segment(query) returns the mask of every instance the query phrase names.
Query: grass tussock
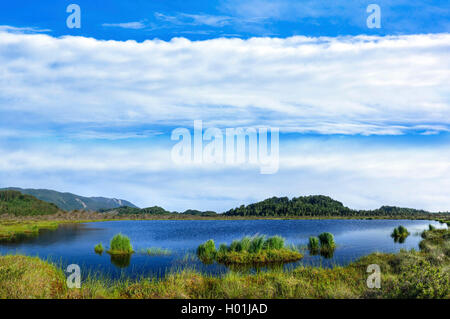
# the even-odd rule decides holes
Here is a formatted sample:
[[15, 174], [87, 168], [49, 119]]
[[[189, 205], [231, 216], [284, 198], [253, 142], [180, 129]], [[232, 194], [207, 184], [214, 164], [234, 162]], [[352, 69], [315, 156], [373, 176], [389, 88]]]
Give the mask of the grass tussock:
[[98, 243], [100, 244], [95, 245], [94, 249], [95, 253], [102, 255], [101, 254], [103, 253], [104, 249], [103, 245], [101, 244], [103, 243]]
[[112, 238], [110, 243], [110, 247], [108, 251], [109, 254], [114, 255], [122, 255], [131, 254], [134, 252], [131, 243], [130, 238], [126, 236], [119, 233]]
[[197, 252], [198, 257], [204, 262], [209, 263], [215, 260], [220, 263], [229, 265], [238, 264], [258, 264], [283, 263], [297, 261], [303, 257], [299, 252], [285, 246], [285, 239], [279, 236], [274, 236], [266, 239], [266, 236], [255, 236], [251, 237], [247, 236], [239, 240], [235, 240], [228, 246], [222, 243], [217, 251], [213, 240], [208, 241], [198, 247]]
[[402, 243], [410, 234], [406, 228], [403, 226], [401, 225], [396, 228], [394, 228], [393, 233], [392, 231], [391, 237], [394, 238], [395, 242], [399, 242]]
[[168, 249], [156, 247], [151, 247], [141, 251], [141, 252], [150, 256], [168, 256], [172, 254], [172, 251]]

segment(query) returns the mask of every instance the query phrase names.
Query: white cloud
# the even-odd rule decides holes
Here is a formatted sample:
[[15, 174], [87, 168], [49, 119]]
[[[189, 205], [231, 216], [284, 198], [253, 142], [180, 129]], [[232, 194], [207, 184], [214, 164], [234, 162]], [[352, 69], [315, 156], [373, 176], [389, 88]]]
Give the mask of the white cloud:
[[20, 33], [42, 33], [49, 32], [52, 30], [50, 29], [42, 29], [34, 27], [18, 27], [6, 25], [0, 25], [0, 32]]
[[127, 29], [142, 29], [146, 27], [145, 23], [144, 23], [141, 21], [136, 21], [138, 22], [133, 22], [115, 23], [103, 23], [102, 26], [105, 27], [115, 27]]
[[125, 198], [143, 206], [160, 205], [171, 210], [183, 210], [189, 208], [222, 210], [274, 196], [295, 196], [315, 194], [328, 195], [353, 208], [376, 208], [382, 205], [395, 205], [439, 211], [450, 210], [450, 199], [447, 194], [450, 187], [450, 151], [445, 143], [426, 146], [378, 145], [368, 137], [359, 140], [325, 139], [307, 139], [301, 138], [290, 141], [282, 141], [280, 145], [280, 167], [278, 173], [273, 175], [261, 175], [257, 166], [196, 165], [179, 166], [173, 163], [170, 156], [170, 145], [142, 144], [138, 147], [126, 144], [114, 145], [69, 144], [65, 143], [27, 146], [0, 147], [0, 174], [1, 186], [44, 187], [60, 190], [66, 190], [90, 196], [99, 195]]
[[447, 131], [450, 120], [450, 109], [448, 85], [450, 81], [450, 34], [374, 37], [365, 36], [334, 38], [291, 37], [287, 38], [218, 39], [203, 41], [190, 41], [180, 37], [168, 42], [156, 40], [139, 43], [132, 41], [103, 41], [81, 37], [68, 37], [56, 38], [40, 34], [15, 34], [2, 31], [0, 35], [0, 114], [26, 114], [38, 121], [57, 123], [96, 123], [106, 126], [120, 123], [128, 125], [192, 125], [193, 119], [202, 119], [206, 125], [220, 125], [230, 127], [242, 125], [268, 125], [277, 126], [286, 131], [304, 131], [328, 134], [399, 134], [425, 126], [427, 131]]

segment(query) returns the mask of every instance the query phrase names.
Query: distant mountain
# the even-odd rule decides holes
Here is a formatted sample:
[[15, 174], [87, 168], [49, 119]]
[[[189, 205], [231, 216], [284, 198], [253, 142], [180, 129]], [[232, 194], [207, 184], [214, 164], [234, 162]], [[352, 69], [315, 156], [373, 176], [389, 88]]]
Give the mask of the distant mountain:
[[38, 199], [33, 196], [29, 195], [25, 195], [20, 192], [12, 190], [4, 190], [0, 192], [0, 214], [6, 214], [20, 216], [25, 216], [46, 215], [58, 213], [59, 209], [55, 204], [46, 202]]
[[23, 194], [31, 195], [43, 201], [55, 204], [61, 209], [66, 211], [77, 210], [84, 210], [95, 211], [104, 210], [126, 206], [136, 208], [138, 207], [133, 204], [125, 200], [111, 198], [97, 197], [85, 197], [69, 193], [64, 193], [46, 189], [24, 189], [12, 187], [1, 189], [2, 190], [13, 190], [21, 192]]

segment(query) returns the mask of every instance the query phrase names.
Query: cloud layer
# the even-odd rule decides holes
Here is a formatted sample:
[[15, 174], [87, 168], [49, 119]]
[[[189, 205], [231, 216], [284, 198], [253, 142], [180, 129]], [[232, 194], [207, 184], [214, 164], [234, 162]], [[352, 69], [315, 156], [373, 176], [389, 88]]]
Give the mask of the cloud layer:
[[450, 34], [377, 37], [310, 38], [294, 37], [285, 39], [269, 38], [254, 38], [247, 40], [221, 38], [207, 41], [192, 41], [182, 38], [176, 38], [169, 42], [155, 40], [139, 43], [133, 42], [103, 41], [81, 37], [68, 37], [56, 38], [41, 34], [19, 34], [0, 31], [0, 115], [6, 118], [16, 115], [32, 117], [33, 123], [71, 124], [88, 123], [92, 126], [125, 125], [192, 125], [193, 119], [200, 119], [210, 125], [234, 127], [244, 125], [268, 125], [280, 127], [282, 131], [315, 132], [326, 134], [401, 134], [412, 130], [428, 132], [449, 131], [450, 111], [448, 84], [450, 80]]
[[[124, 198], [143, 206], [160, 205], [172, 210], [182, 210], [188, 208], [221, 210], [273, 196], [329, 195], [354, 208], [375, 208], [383, 204], [438, 210], [450, 210], [450, 167], [448, 141], [450, 121], [450, 55], [450, 34], [427, 34], [410, 36], [315, 38], [310, 37], [231, 39], [220, 38], [206, 41], [191, 41], [184, 38], [176, 38], [168, 42], [156, 40], [137, 42], [103, 41], [82, 37], [52, 37], [3, 26], [0, 33], [0, 186], [41, 187], [73, 192], [88, 196], [97, 195]], [[203, 126], [233, 127], [265, 125], [279, 127], [283, 133], [280, 143], [280, 169], [276, 175], [260, 175], [258, 167], [247, 166], [237, 167], [205, 165], [177, 166], [171, 162], [170, 130], [179, 126], [191, 127], [194, 120], [203, 120]], [[223, 22], [202, 17], [184, 17], [190, 21], [214, 24]], [[392, 143], [398, 135], [405, 135], [406, 143]], [[308, 139], [311, 135], [297, 133], [318, 133], [318, 139]], [[422, 145], [417, 140], [418, 135], [427, 142]], [[117, 27], [140, 27], [135, 24]]]

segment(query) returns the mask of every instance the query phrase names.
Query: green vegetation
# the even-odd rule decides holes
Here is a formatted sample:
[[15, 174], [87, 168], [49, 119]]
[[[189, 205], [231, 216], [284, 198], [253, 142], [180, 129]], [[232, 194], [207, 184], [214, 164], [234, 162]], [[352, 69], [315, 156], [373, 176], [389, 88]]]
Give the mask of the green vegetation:
[[129, 255], [133, 253], [134, 252], [131, 243], [130, 239], [126, 236], [119, 233], [112, 238], [110, 243], [110, 247], [108, 251], [109, 254], [114, 255]]
[[215, 258], [217, 252], [216, 249], [215, 244], [213, 240], [209, 240], [204, 243], [198, 246], [197, 250], [197, 254], [199, 258], [203, 261], [208, 262], [212, 262]]
[[157, 206], [150, 207], [141, 209], [134, 207], [123, 206], [117, 208], [101, 210], [101, 212], [115, 212], [121, 215], [161, 215], [176, 216], [180, 216], [184, 215], [187, 216], [208, 217], [212, 217], [217, 216], [217, 213], [212, 211], [201, 211], [197, 210], [189, 209], [181, 213], [175, 211], [173, 212], [168, 211], [161, 207]]
[[0, 241], [10, 241], [20, 239], [24, 237], [35, 236], [39, 235], [39, 231], [44, 229], [49, 230], [53, 230], [58, 228], [59, 223], [52, 221], [27, 221], [5, 220], [0, 220]]
[[391, 237], [393, 237], [395, 241], [395, 242], [399, 242], [402, 243], [410, 234], [405, 227], [400, 225], [396, 228], [394, 228], [393, 233], [392, 231]]
[[48, 263], [36, 257], [32, 257], [7, 255], [0, 257], [0, 299], [29, 299], [60, 298], [64, 296], [66, 291], [66, 279], [63, 271]]
[[241, 264], [245, 265], [252, 264], [259, 264], [282, 263], [297, 261], [303, 257], [300, 253], [292, 249], [285, 247], [285, 239], [279, 236], [274, 236], [266, 239], [265, 236], [256, 236], [250, 237], [246, 236], [240, 240], [235, 240], [228, 246], [225, 244], [221, 244], [217, 252], [213, 239], [208, 241], [198, 247], [197, 252], [198, 257], [203, 261], [207, 263], [210, 263], [215, 260], [220, 263], [230, 265]]
[[[435, 298], [450, 299], [450, 229], [436, 229], [424, 231], [420, 251], [411, 250], [407, 251], [403, 250], [396, 254], [372, 253], [345, 267], [335, 267], [331, 269], [316, 267], [299, 267], [289, 270], [281, 268], [253, 273], [230, 272], [218, 277], [203, 274], [187, 269], [182, 271], [169, 273], [163, 278], [146, 278], [113, 280], [91, 276], [84, 280], [80, 289], [68, 289], [65, 284], [65, 274], [55, 266], [42, 261], [37, 258], [20, 256], [0, 256], [0, 298], [61, 298], [65, 299], [120, 298], [124, 299], [171, 298], [214, 298], [218, 299], [231, 298], [396, 298]], [[380, 290], [367, 288], [367, 267], [372, 264], [378, 264], [382, 270]]]
[[317, 237], [312, 236], [310, 237], [309, 238], [308, 245], [308, 249], [309, 249], [311, 254], [316, 254], [319, 250], [319, 238]]
[[97, 244], [94, 248], [95, 253], [96, 253], [101, 255], [103, 252], [104, 251], [104, 247], [103, 247], [102, 243]]
[[305, 217], [320, 216], [341, 216], [350, 217], [357, 216], [361, 217], [366, 216], [394, 216], [398, 217], [405, 216], [430, 216], [430, 213], [426, 211], [407, 208], [403, 208], [388, 206], [383, 206], [375, 210], [354, 210], [344, 206], [341, 202], [334, 200], [327, 196], [317, 195], [307, 196], [295, 197], [290, 200], [288, 197], [273, 197], [260, 202], [232, 209], [226, 212], [225, 215], [230, 216], [259, 216], [263, 217], [274, 216], [301, 216]]
[[28, 195], [24, 195], [17, 191], [9, 190], [4, 191], [0, 191], [0, 214], [7, 214], [17, 216], [29, 216], [56, 214], [59, 210], [57, 206], [53, 204], [42, 201], [32, 196]]
[[172, 254], [172, 252], [168, 249], [161, 248], [155, 247], [151, 247], [140, 251], [150, 256], [167, 256]]
[[320, 242], [321, 249], [334, 249], [336, 246], [334, 239], [334, 237], [331, 233], [327, 232], [323, 232], [325, 233], [321, 233], [318, 237]]

